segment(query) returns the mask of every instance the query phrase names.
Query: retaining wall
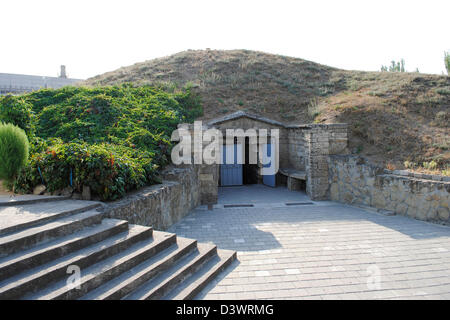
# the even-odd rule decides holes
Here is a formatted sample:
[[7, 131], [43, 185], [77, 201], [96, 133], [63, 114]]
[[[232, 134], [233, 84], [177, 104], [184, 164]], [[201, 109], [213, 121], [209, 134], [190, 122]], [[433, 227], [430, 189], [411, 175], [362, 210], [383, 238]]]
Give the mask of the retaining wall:
[[362, 157], [347, 155], [331, 155], [329, 159], [329, 178], [330, 183], [329, 194], [331, 200], [353, 204], [358, 204], [370, 206], [380, 209], [389, 210], [401, 215], [405, 215], [416, 219], [450, 224], [450, 177], [422, 175], [410, 173], [406, 171], [389, 171], [369, 164]]
[[126, 220], [133, 224], [151, 226], [155, 229], [160, 230], [165, 230], [188, 214], [194, 208], [202, 204], [217, 203], [217, 188], [211, 188], [210, 185], [217, 185], [218, 174], [217, 166], [192, 165], [188, 166], [167, 169], [163, 173], [164, 183], [147, 187], [128, 195], [122, 199], [114, 202], [108, 203], [105, 208], [105, 213], [107, 217]]

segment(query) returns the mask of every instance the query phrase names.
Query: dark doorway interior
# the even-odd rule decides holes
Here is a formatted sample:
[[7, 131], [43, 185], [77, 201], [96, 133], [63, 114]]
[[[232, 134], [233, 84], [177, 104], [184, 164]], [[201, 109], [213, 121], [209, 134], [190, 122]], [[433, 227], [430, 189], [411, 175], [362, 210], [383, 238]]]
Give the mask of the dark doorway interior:
[[250, 151], [249, 153], [250, 148], [249, 147], [249, 137], [245, 137], [245, 162], [243, 166], [243, 184], [257, 184], [258, 182], [258, 165], [256, 164], [249, 164], [249, 157]]

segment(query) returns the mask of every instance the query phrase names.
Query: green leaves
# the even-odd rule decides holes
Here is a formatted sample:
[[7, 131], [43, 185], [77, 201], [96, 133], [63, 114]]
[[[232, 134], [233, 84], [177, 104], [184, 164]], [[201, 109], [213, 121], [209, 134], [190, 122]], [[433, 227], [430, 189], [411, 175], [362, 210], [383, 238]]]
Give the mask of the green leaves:
[[450, 76], [450, 53], [448, 52], [444, 52], [444, 64], [448, 75]]
[[24, 98], [15, 96], [7, 95], [9, 96], [0, 97], [0, 122], [10, 123], [19, 127], [23, 129], [29, 138], [33, 135], [34, 131], [34, 121], [35, 123], [34, 115], [32, 111], [32, 105], [25, 100]]
[[19, 172], [19, 170], [27, 163], [29, 148], [29, 142], [24, 130], [12, 124], [0, 123], [0, 178], [4, 179], [8, 182], [12, 182]]
[[[0, 110], [9, 110], [5, 117], [17, 119], [18, 122], [27, 120], [30, 128], [35, 128], [35, 135], [31, 140], [31, 156], [26, 167], [22, 169], [16, 182], [16, 189], [29, 193], [35, 185], [41, 183], [39, 168], [49, 191], [59, 190], [69, 185], [71, 171], [75, 190], [81, 191], [83, 185], [89, 185], [92, 192], [105, 200], [118, 199], [128, 191], [158, 182], [157, 175], [159, 169], [167, 164], [170, 152], [170, 135], [180, 122], [190, 122], [201, 113], [200, 99], [188, 88], [181, 90], [172, 88], [168, 91], [162, 87], [153, 87], [149, 86], [135, 87], [129, 83], [121, 86], [99, 87], [92, 88], [82, 87], [67, 87], [55, 90], [47, 89], [41, 90], [8, 100], [0, 99]], [[18, 104], [18, 107], [5, 107]]]

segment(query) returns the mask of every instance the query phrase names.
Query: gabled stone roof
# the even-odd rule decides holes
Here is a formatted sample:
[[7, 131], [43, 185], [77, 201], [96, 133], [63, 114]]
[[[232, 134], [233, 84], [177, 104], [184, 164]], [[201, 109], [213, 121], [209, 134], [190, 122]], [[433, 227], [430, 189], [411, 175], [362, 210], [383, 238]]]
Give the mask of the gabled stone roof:
[[289, 129], [310, 129], [316, 127], [326, 128], [330, 128], [347, 127], [346, 123], [322, 124], [323, 123], [315, 124], [317, 123], [303, 124], [285, 124], [281, 122], [271, 119], [258, 115], [252, 114], [242, 111], [239, 111], [220, 117], [211, 120], [207, 122], [207, 126], [214, 126], [214, 125], [244, 117], [258, 121], [267, 123]]
[[252, 114], [242, 111], [238, 111], [221, 117], [210, 120], [207, 124], [211, 126], [228, 121], [233, 120], [244, 117], [255, 120], [283, 127], [286, 127], [286, 124], [282, 123], [278, 121], [263, 117], [258, 115]]

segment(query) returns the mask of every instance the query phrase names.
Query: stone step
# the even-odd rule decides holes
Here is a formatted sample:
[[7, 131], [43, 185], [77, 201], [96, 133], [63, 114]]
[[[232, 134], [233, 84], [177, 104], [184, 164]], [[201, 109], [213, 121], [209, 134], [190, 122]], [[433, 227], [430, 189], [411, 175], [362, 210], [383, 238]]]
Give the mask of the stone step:
[[72, 287], [67, 286], [66, 279], [60, 281], [29, 297], [32, 300], [76, 299], [125, 272], [167, 248], [176, 243], [176, 234], [153, 231], [153, 238], [142, 241], [119, 253], [107, 259], [101, 261], [85, 269], [81, 270], [82, 276], [77, 287]]
[[144, 283], [171, 267], [178, 260], [195, 250], [197, 246], [197, 241], [192, 239], [178, 238], [175, 245], [168, 248], [150, 259], [145, 261], [139, 265], [129, 270], [118, 277], [94, 290], [81, 298], [83, 300], [117, 300], [122, 298], [130, 293]]
[[209, 283], [215, 278], [236, 259], [236, 252], [228, 250], [218, 250], [217, 255], [209, 261], [203, 265], [203, 267], [183, 282], [183, 284], [177, 287], [163, 298], [167, 300], [193, 300], [206, 286]]
[[101, 203], [97, 202], [74, 200], [66, 200], [64, 201], [50, 202], [40, 203], [32, 205], [28, 205], [12, 206], [0, 208], [0, 215], [2, 218], [0, 222], [0, 236], [9, 233], [15, 232], [52, 220], [95, 209], [101, 206]]
[[21, 205], [35, 204], [39, 203], [61, 201], [70, 199], [70, 196], [56, 196], [34, 195], [18, 195], [12, 196], [6, 195], [8, 196], [0, 196], [0, 207], [14, 206]]
[[206, 262], [216, 255], [217, 251], [217, 247], [215, 245], [205, 244], [197, 244], [197, 250], [187, 256], [176, 263], [170, 268], [155, 278], [145, 283], [136, 290], [124, 298], [127, 300], [151, 300], [160, 299], [191, 275], [201, 268]]
[[104, 219], [99, 225], [95, 225], [61, 238], [31, 248], [0, 259], [0, 281], [17, 274], [25, 270], [30, 269], [85, 247], [107, 239], [109, 237], [128, 230], [128, 222], [123, 220], [109, 219]]
[[112, 256], [128, 248], [134, 244], [140, 241], [151, 238], [152, 234], [152, 228], [132, 225], [127, 231], [114, 236], [90, 246], [79, 250], [55, 260], [24, 272], [0, 282], [0, 299], [16, 299], [33, 293], [54, 282], [56, 282], [64, 277], [68, 277], [67, 271], [69, 266], [77, 266], [82, 270], [96, 263]]
[[53, 221], [52, 221], [7, 235], [0, 236], [0, 257], [8, 255], [29, 248], [42, 242], [73, 233], [87, 226], [100, 223], [102, 219], [102, 213], [96, 210], [91, 210]]

